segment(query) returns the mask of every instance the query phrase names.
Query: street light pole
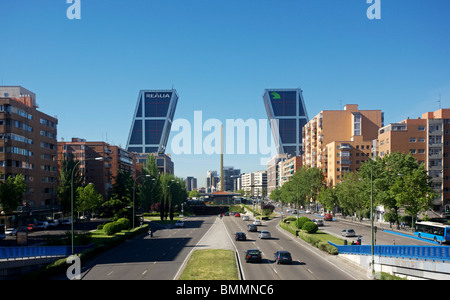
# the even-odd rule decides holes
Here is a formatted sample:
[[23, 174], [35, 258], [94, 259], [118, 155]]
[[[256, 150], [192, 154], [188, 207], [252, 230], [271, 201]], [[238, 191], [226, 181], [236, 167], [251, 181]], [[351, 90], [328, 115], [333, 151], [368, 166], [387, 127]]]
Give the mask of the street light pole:
[[133, 206], [132, 223], [132, 227], [134, 230], [135, 226], [135, 187], [137, 179], [141, 177], [151, 177], [151, 175], [147, 174], [145, 175], [141, 175], [135, 178], [133, 185]]
[[74, 174], [74, 172], [76, 168], [81, 162], [90, 160], [103, 161], [103, 157], [98, 157], [96, 158], [88, 158], [79, 160], [74, 166], [71, 173], [71, 252], [73, 256], [74, 254], [74, 190], [73, 188], [74, 184], [73, 180]]
[[373, 161], [371, 161], [371, 204], [371, 250], [372, 268], [372, 274], [376, 273], [375, 272], [374, 267], [374, 224], [373, 205]]

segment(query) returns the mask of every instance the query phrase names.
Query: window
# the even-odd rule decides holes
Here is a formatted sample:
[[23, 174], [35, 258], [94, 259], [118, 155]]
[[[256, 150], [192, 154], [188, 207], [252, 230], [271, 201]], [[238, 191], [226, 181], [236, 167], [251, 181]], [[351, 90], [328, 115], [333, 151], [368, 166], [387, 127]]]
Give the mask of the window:
[[410, 138], [410, 140], [408, 141], [412, 142], [416, 142], [416, 138]]
[[420, 131], [424, 131], [425, 129], [425, 127], [423, 126], [419, 126], [418, 129]]

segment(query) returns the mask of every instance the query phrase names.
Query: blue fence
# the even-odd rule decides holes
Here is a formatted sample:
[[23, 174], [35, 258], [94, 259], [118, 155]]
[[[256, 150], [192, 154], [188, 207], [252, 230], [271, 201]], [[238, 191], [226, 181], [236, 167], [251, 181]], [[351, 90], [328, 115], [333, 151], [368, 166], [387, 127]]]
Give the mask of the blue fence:
[[[67, 256], [71, 255], [71, 246], [51, 246], [45, 247], [31, 246], [29, 247], [0, 247], [0, 259], [38, 258], [42, 257], [57, 256]], [[78, 253], [86, 249], [94, 247], [94, 244], [83, 246], [74, 246], [74, 252]]]
[[[450, 246], [426, 246], [392, 245], [374, 245], [374, 255], [378, 256], [395, 257], [400, 257], [416, 259], [437, 260], [450, 261]], [[329, 242], [328, 243], [336, 247], [340, 254], [348, 254], [367, 255], [371, 255], [371, 245], [346, 245], [342, 246]]]

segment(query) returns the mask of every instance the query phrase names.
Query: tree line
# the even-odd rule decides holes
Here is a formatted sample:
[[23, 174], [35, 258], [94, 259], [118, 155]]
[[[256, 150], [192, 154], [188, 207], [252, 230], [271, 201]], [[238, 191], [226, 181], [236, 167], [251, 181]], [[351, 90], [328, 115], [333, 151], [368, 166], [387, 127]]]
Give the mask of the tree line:
[[340, 183], [334, 186], [327, 186], [322, 171], [317, 168], [304, 166], [300, 169], [281, 187], [273, 191], [269, 197], [273, 200], [291, 204], [297, 207], [302, 206], [313, 206], [319, 203], [323, 206], [325, 210], [334, 212], [340, 210], [343, 214], [355, 216], [359, 218], [366, 217], [370, 218], [370, 212], [373, 201], [373, 207], [383, 206], [385, 211], [384, 216], [385, 220], [399, 225], [401, 209], [407, 215], [411, 217], [413, 225], [414, 221], [421, 212], [425, 212], [433, 207], [433, 200], [437, 195], [431, 190], [431, 180], [423, 164], [419, 164], [412, 155], [398, 152], [382, 157], [366, 160], [357, 171], [345, 173]]
[[74, 212], [79, 215], [92, 214], [96, 214], [116, 220], [124, 217], [131, 218], [134, 198], [135, 211], [152, 212], [159, 212], [161, 220], [173, 220], [174, 214], [181, 204], [187, 199], [187, 194], [184, 180], [171, 174], [160, 174], [154, 156], [149, 155], [146, 161], [143, 165], [142, 174], [135, 179], [130, 171], [119, 170], [111, 189], [106, 198], [96, 191], [94, 184], [85, 182], [85, 178], [81, 173], [76, 161], [71, 158], [66, 159], [62, 162], [59, 175], [58, 199], [62, 212], [67, 213], [71, 211], [71, 175], [73, 170], [74, 194]]

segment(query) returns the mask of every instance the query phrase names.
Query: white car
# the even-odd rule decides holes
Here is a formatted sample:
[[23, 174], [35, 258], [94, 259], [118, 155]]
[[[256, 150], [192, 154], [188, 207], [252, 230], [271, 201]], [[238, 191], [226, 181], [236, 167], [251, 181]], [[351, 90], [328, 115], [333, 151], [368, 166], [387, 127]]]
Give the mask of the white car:
[[37, 226], [38, 229], [47, 229], [48, 225], [48, 222], [46, 221], [42, 221], [38, 223]]
[[184, 222], [182, 220], [178, 220], [175, 224], [175, 227], [180, 228], [184, 227]]
[[254, 220], [253, 224], [259, 226], [263, 225], [262, 224], [260, 220]]
[[270, 239], [271, 237], [270, 232], [265, 230], [264, 230], [262, 231], [258, 234], [258, 237], [261, 239]]
[[243, 217], [244, 222], [245, 221], [249, 221], [249, 216], [245, 215]]

